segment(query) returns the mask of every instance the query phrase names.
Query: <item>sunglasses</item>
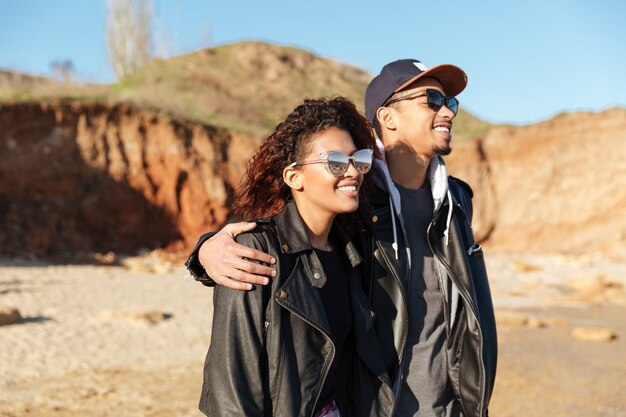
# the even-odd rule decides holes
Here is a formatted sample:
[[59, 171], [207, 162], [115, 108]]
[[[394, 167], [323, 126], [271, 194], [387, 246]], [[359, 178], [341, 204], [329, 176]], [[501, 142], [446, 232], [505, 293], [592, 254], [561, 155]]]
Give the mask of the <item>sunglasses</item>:
[[427, 98], [427, 103], [429, 107], [436, 112], [440, 110], [444, 105], [456, 115], [458, 110], [459, 102], [454, 96], [445, 96], [437, 90], [431, 89], [426, 89], [424, 90], [420, 90], [410, 94], [390, 100], [383, 105], [383, 107], [399, 101], [426, 96]]
[[294, 162], [288, 166], [293, 167], [300, 165], [304, 165], [320, 163], [324, 163], [328, 172], [329, 172], [336, 177], [342, 177], [348, 170], [350, 161], [359, 173], [364, 174], [370, 171], [372, 165], [373, 155], [373, 151], [370, 149], [362, 149], [354, 152], [350, 157], [341, 151], [321, 152], [319, 159], [299, 162]]

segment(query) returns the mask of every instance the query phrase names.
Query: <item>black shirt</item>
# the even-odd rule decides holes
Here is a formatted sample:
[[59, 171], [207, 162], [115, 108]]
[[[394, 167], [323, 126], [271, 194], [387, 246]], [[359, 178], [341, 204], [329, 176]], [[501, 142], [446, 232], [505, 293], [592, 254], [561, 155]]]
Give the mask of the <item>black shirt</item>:
[[331, 329], [331, 337], [336, 349], [334, 360], [328, 373], [317, 404], [317, 409], [321, 408], [334, 400], [342, 414], [348, 415], [349, 403], [347, 390], [349, 373], [354, 353], [354, 343], [352, 335], [352, 316], [351, 312], [347, 265], [348, 260], [338, 252], [336, 248], [329, 252], [314, 249], [320, 260], [327, 277], [325, 285], [319, 291]]

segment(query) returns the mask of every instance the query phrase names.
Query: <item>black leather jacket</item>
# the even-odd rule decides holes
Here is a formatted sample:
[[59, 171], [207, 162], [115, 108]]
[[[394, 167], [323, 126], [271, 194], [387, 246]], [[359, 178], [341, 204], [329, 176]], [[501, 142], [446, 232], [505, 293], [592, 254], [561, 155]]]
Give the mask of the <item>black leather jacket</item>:
[[[473, 194], [470, 187], [462, 181], [449, 176], [448, 183], [453, 205], [446, 199], [435, 215], [428, 229], [427, 239], [443, 277], [442, 296], [448, 335], [446, 347], [448, 360], [448, 374], [455, 394], [460, 403], [464, 417], [482, 417], [487, 415], [487, 409], [495, 381], [497, 346], [495, 319], [482, 249], [475, 241], [471, 228]], [[387, 372], [391, 376], [394, 387], [398, 388], [406, 346], [408, 326], [407, 289], [410, 273], [406, 252], [407, 242], [400, 219], [396, 217], [398, 239], [394, 234], [389, 194], [383, 181], [376, 181], [375, 189], [369, 198], [372, 205], [372, 238], [369, 250], [362, 251], [365, 255], [372, 254], [368, 260], [370, 281], [366, 289], [377, 316], [375, 327], [382, 349]], [[449, 237], [447, 243], [444, 232], [448, 226], [449, 209], [453, 212], [449, 224]], [[399, 260], [393, 247], [394, 239], [398, 244]]]
[[[448, 277], [443, 296], [448, 336], [447, 341], [448, 373], [455, 394], [459, 400], [465, 417], [482, 417], [487, 415], [487, 409], [495, 381], [497, 354], [497, 340], [494, 313], [482, 249], [475, 243], [471, 227], [473, 194], [470, 187], [459, 179], [448, 177], [453, 206], [446, 200], [436, 213], [428, 231], [428, 240], [436, 260]], [[371, 361], [367, 369], [357, 367], [357, 373], [362, 372], [364, 376], [359, 383], [359, 400], [372, 416], [394, 416], [397, 394], [389, 393], [389, 386], [398, 387], [406, 346], [408, 323], [406, 288], [410, 274], [406, 257], [395, 258], [394, 241], [389, 195], [382, 181], [375, 181], [377, 185], [369, 199], [372, 206], [371, 234], [363, 232], [361, 253], [366, 257], [361, 266], [364, 271], [363, 285], [375, 316], [374, 325], [377, 336], [377, 344], [383, 363], [376, 365]], [[202, 235], [186, 264], [191, 274], [199, 281], [208, 286], [214, 285], [198, 261], [198, 248], [211, 234]], [[406, 239], [400, 227], [399, 254], [406, 253]], [[448, 243], [444, 237], [449, 210], [452, 210]], [[373, 371], [377, 379], [366, 378], [369, 370]], [[367, 398], [371, 399], [370, 404], [364, 404]]]
[[[254, 232], [238, 235], [236, 240], [245, 245], [265, 251], [276, 258], [277, 275], [270, 286], [257, 286], [251, 291], [238, 291], [219, 286], [215, 288], [212, 339], [205, 365], [200, 408], [207, 416], [296, 416], [311, 417], [317, 407], [317, 402], [328, 371], [335, 355], [335, 348], [330, 336], [330, 324], [317, 289], [323, 286], [327, 279], [318, 257], [312, 249], [296, 206], [292, 201], [281, 214], [271, 219], [259, 220]], [[354, 369], [355, 377], [380, 381], [375, 375], [385, 378], [382, 357], [373, 328], [374, 317], [369, 301], [362, 289], [361, 278], [357, 268], [362, 258], [337, 225], [331, 231], [342, 245], [353, 268], [349, 276], [350, 299], [356, 348]], [[381, 401], [391, 407], [392, 395], [389, 385], [381, 382], [374, 398], [367, 398], [365, 405], [359, 404], [355, 386], [351, 388], [353, 407], [349, 415], [375, 416], [377, 412], [373, 410]]]

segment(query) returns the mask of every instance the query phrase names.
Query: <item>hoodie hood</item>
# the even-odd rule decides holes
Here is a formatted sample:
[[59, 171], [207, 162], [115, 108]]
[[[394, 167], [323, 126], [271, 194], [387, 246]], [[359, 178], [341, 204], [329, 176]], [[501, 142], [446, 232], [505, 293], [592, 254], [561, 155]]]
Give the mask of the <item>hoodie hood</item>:
[[[430, 183], [435, 212], [441, 208], [446, 198], [449, 199], [450, 208], [453, 206], [452, 197], [449, 190], [447, 169], [444, 160], [440, 157], [434, 157], [430, 163], [428, 169], [427, 177]], [[395, 184], [392, 179], [386, 162], [384, 146], [381, 140], [377, 138], [377, 145], [380, 151], [381, 159], [374, 160], [376, 165], [384, 175], [386, 187], [389, 193], [390, 204], [398, 219], [402, 222], [401, 209], [401, 201], [399, 192]], [[394, 238], [393, 247], [396, 253], [396, 259], [398, 259], [398, 239], [396, 222], [395, 220], [396, 216], [392, 216], [392, 222]], [[447, 246], [452, 212], [451, 208], [448, 213], [444, 235]]]

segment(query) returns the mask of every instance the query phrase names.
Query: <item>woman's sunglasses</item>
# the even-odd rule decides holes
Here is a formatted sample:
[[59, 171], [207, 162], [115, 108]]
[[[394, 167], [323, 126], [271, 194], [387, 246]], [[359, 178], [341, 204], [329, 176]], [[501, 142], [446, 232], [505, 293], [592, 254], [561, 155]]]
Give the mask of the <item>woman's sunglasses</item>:
[[456, 115], [458, 110], [459, 103], [455, 96], [445, 96], [437, 90], [431, 89], [426, 89], [424, 90], [419, 90], [413, 93], [390, 100], [383, 105], [383, 107], [399, 101], [426, 96], [427, 98], [427, 103], [429, 107], [436, 112], [440, 110], [444, 105]]
[[334, 176], [339, 177], [343, 176], [348, 170], [350, 162], [351, 162], [359, 173], [364, 174], [370, 171], [372, 165], [373, 153], [372, 149], [362, 149], [354, 152], [350, 157], [341, 151], [321, 152], [319, 159], [299, 162], [294, 162], [288, 166], [293, 167], [300, 165], [304, 165], [320, 163], [324, 163], [328, 171]]

